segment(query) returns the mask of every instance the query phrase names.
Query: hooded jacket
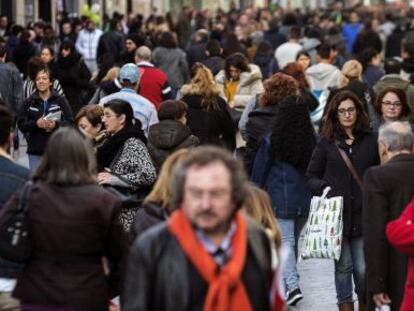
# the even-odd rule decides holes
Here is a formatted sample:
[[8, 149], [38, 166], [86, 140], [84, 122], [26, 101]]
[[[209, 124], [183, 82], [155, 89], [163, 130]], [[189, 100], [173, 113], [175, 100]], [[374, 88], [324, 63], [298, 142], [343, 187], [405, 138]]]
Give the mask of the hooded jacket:
[[322, 63], [318, 64], [310, 67], [306, 71], [306, 76], [308, 80], [310, 85], [311, 91], [317, 90], [324, 91], [328, 90], [331, 87], [337, 87], [341, 73], [337, 67], [330, 64]]
[[[250, 72], [242, 72], [240, 75], [240, 80], [233, 103], [229, 103], [234, 107], [243, 110], [247, 103], [250, 97], [258, 94], [262, 93], [263, 89], [262, 78], [262, 74], [260, 69], [257, 65], [249, 64]], [[215, 79], [217, 83], [221, 97], [226, 98], [225, 91], [226, 78], [225, 71], [221, 70], [217, 75]]]
[[176, 120], [163, 120], [158, 123], [151, 126], [149, 131], [148, 140], [148, 148], [150, 155], [157, 170], [159, 171], [166, 158], [175, 151], [182, 148], [196, 147], [199, 143], [199, 140], [196, 136], [192, 135], [191, 131], [187, 126]]

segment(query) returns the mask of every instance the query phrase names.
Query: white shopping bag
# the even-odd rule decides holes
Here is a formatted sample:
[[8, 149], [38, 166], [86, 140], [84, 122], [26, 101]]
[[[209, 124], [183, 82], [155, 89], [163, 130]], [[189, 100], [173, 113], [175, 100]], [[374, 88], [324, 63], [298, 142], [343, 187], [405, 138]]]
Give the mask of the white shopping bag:
[[309, 216], [305, 229], [305, 237], [302, 246], [301, 255], [302, 259], [315, 258], [334, 259], [339, 261], [341, 251], [343, 228], [343, 197], [336, 197], [328, 198], [326, 197], [331, 188], [325, 188], [321, 197], [314, 196], [311, 201]]

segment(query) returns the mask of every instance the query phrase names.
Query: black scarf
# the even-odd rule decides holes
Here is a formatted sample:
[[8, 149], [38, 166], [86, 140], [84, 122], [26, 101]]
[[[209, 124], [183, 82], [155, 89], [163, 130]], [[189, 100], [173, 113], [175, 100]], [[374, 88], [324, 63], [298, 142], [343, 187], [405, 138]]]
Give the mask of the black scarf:
[[97, 159], [99, 171], [101, 171], [105, 168], [109, 168], [112, 162], [117, 154], [123, 147], [126, 140], [130, 138], [137, 138], [141, 140], [146, 145], [147, 140], [142, 129], [136, 126], [131, 124], [125, 125], [122, 129], [110, 137], [102, 146], [98, 148], [97, 153]]

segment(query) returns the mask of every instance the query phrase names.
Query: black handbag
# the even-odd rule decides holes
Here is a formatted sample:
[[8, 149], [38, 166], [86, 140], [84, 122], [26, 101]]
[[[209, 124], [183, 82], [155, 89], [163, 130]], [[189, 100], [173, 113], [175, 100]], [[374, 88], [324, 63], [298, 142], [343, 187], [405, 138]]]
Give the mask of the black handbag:
[[113, 186], [111, 185], [104, 185], [105, 189], [117, 197], [121, 202], [123, 208], [132, 208], [140, 206], [150, 191], [150, 187], [145, 187], [134, 190], [130, 188]]
[[0, 257], [10, 261], [22, 263], [27, 262], [32, 253], [33, 247], [30, 231], [30, 226], [27, 214], [29, 203], [29, 195], [33, 185], [32, 181], [28, 181], [24, 186], [19, 197], [17, 208], [8, 210], [2, 217], [0, 221]]

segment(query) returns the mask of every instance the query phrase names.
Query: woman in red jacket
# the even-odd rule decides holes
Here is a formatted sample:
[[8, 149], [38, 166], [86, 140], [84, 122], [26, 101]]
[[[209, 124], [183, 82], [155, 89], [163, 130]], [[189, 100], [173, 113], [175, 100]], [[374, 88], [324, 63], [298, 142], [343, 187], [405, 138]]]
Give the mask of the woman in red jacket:
[[409, 256], [408, 272], [406, 281], [404, 297], [400, 311], [411, 311], [414, 303], [414, 232], [414, 198], [399, 218], [390, 222], [387, 226], [386, 232], [388, 240], [393, 246], [406, 255]]

